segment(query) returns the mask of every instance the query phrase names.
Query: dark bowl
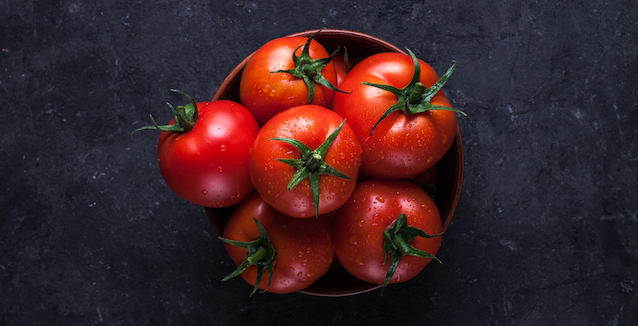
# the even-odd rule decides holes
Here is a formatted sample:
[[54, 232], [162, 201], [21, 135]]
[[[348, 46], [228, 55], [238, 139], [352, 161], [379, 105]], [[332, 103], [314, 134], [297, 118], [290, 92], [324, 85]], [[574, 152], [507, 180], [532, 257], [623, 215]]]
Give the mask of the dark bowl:
[[[448, 229], [460, 198], [463, 179], [464, 161], [464, 155], [460, 131], [458, 130], [450, 149], [437, 165], [436, 188], [435, 202], [439, 210], [444, 231]], [[331, 53], [338, 47], [346, 46], [350, 57], [362, 59], [371, 55], [382, 52], [397, 52], [407, 54], [403, 50], [389, 43], [375, 37], [362, 33], [344, 30], [324, 29], [314, 37], [320, 43]], [[336, 269], [328, 272], [310, 286], [299, 292], [312, 295], [333, 297], [359, 294], [380, 288], [381, 284], [374, 284], [362, 281], [354, 277], [342, 269]], [[213, 100], [231, 100], [239, 102], [239, 86], [243, 69], [252, 56], [252, 53], [242, 61], [227, 77], [216, 92]], [[205, 211], [216, 232], [222, 236], [224, 227], [236, 207], [231, 207], [218, 209], [206, 207]], [[312, 30], [293, 34], [288, 36], [310, 36], [318, 30]]]

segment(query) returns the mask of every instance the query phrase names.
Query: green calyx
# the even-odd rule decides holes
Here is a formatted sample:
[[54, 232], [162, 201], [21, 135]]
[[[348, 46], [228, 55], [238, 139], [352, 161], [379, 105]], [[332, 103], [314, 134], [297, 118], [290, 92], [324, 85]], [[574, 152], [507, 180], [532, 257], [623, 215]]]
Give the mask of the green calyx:
[[411, 115], [425, 112], [431, 110], [445, 110], [457, 112], [465, 116], [467, 115], [461, 110], [443, 106], [435, 105], [430, 102], [436, 93], [440, 91], [449, 78], [456, 66], [456, 61], [443, 76], [430, 88], [419, 82], [421, 71], [419, 61], [411, 50], [407, 49], [414, 63], [414, 73], [411, 81], [404, 87], [400, 89], [390, 85], [369, 83], [365, 82], [363, 84], [379, 88], [390, 92], [397, 96], [397, 103], [389, 108], [375, 124], [370, 133], [374, 130], [381, 121], [390, 114], [396, 111], [402, 111], [407, 115]]
[[315, 215], [318, 216], [319, 200], [319, 191], [320, 175], [325, 174], [331, 175], [345, 179], [352, 180], [350, 177], [330, 166], [323, 160], [329, 148], [335, 140], [342, 128], [346, 120], [344, 120], [335, 131], [331, 133], [328, 137], [320, 146], [313, 150], [299, 140], [289, 138], [277, 137], [269, 139], [269, 141], [274, 140], [285, 142], [297, 148], [301, 153], [301, 158], [297, 159], [275, 159], [297, 169], [296, 173], [292, 177], [287, 187], [288, 190], [291, 190], [303, 180], [308, 178], [312, 192], [315, 209]]
[[424, 231], [415, 227], [407, 225], [407, 216], [404, 214], [400, 214], [397, 219], [390, 228], [386, 229], [383, 233], [385, 239], [384, 244], [384, 249], [385, 257], [384, 266], [387, 262], [389, 256], [391, 259], [381, 292], [382, 293], [385, 288], [389, 283], [393, 276], [398, 266], [400, 260], [403, 256], [408, 255], [424, 258], [433, 258], [440, 262], [438, 258], [431, 254], [420, 250], [413, 247], [409, 242], [417, 237], [430, 238], [442, 235], [442, 233], [434, 235], [429, 235]]
[[269, 277], [268, 287], [261, 293], [268, 291], [272, 281], [276, 254], [276, 250], [271, 243], [266, 231], [261, 223], [255, 218], [254, 219], [260, 232], [259, 238], [253, 241], [244, 242], [232, 240], [221, 237], [219, 239], [229, 244], [247, 249], [248, 252], [246, 260], [232, 273], [223, 279], [222, 282], [226, 281], [239, 275], [250, 266], [256, 265], [257, 269], [256, 283], [250, 295], [251, 297], [258, 289], [265, 269], [268, 271]]
[[296, 51], [302, 46], [300, 46], [293, 51], [292, 58], [295, 65], [295, 68], [288, 70], [280, 70], [270, 72], [272, 73], [288, 73], [295, 77], [303, 79], [308, 89], [308, 104], [312, 103], [315, 93], [315, 84], [317, 83], [324, 86], [329, 89], [343, 93], [347, 93], [340, 90], [326, 79], [321, 72], [325, 66], [329, 64], [339, 51], [339, 49], [335, 50], [329, 57], [318, 59], [311, 59], [309, 53], [310, 41], [322, 30], [319, 30], [308, 38], [304, 45], [300, 56], [295, 55]]
[[198, 118], [197, 104], [190, 96], [176, 89], [170, 89], [172, 91], [183, 95], [189, 99], [190, 103], [184, 106], [173, 107], [170, 103], [167, 102], [168, 106], [172, 109], [176, 121], [171, 125], [159, 126], [151, 115], [151, 119], [152, 125], [139, 128], [134, 131], [135, 132], [148, 129], [159, 130], [163, 132], [187, 132], [193, 129]]

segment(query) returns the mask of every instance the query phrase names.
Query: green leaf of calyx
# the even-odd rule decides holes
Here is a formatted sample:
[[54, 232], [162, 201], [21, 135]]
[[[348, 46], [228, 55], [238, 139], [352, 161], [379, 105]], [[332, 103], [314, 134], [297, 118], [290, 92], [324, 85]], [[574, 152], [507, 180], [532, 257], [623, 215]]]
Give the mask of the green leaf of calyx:
[[436, 256], [413, 247], [409, 242], [417, 237], [430, 238], [442, 235], [442, 233], [431, 235], [420, 229], [415, 227], [409, 226], [407, 222], [407, 216], [404, 214], [400, 214], [391, 227], [382, 232], [385, 239], [383, 247], [385, 255], [384, 265], [390, 258], [390, 264], [388, 268], [382, 289], [381, 294], [392, 278], [398, 266], [400, 260], [403, 256], [408, 255], [424, 258], [433, 258], [441, 262]]
[[[309, 50], [310, 44], [313, 39], [322, 29], [320, 29], [309, 37], [305, 43], [294, 50], [292, 56], [295, 68], [287, 70], [280, 70], [270, 72], [272, 73], [288, 73], [297, 78], [303, 79], [308, 89], [308, 104], [312, 103], [315, 95], [315, 84], [317, 83], [331, 90], [346, 93], [335, 86], [323, 76], [322, 71], [332, 60], [339, 51], [338, 47], [328, 58], [310, 59]], [[302, 53], [297, 57], [295, 53], [303, 45]]]
[[259, 238], [255, 240], [245, 242], [232, 240], [221, 237], [219, 239], [229, 244], [247, 249], [248, 252], [246, 260], [240, 264], [235, 271], [223, 279], [222, 282], [226, 281], [239, 275], [250, 266], [256, 266], [257, 270], [256, 281], [255, 285], [250, 295], [251, 297], [258, 289], [263, 275], [263, 271], [267, 270], [269, 274], [269, 280], [267, 288], [261, 292], [266, 292], [269, 288], [272, 282], [275, 260], [277, 253], [271, 242], [265, 229], [261, 223], [255, 218], [253, 218], [260, 232]]
[[387, 109], [378, 121], [372, 127], [370, 134], [375, 130], [379, 123], [392, 113], [400, 110], [407, 115], [411, 115], [425, 112], [431, 110], [443, 110], [452, 111], [465, 116], [467, 115], [461, 110], [444, 106], [435, 105], [430, 102], [436, 93], [440, 91], [451, 75], [457, 65], [455, 61], [453, 64], [441, 78], [432, 86], [428, 87], [419, 82], [421, 70], [419, 61], [411, 50], [406, 48], [413, 61], [414, 67], [414, 72], [411, 80], [407, 85], [402, 88], [398, 88], [390, 85], [369, 83], [365, 82], [362, 84], [382, 89], [393, 93], [397, 98], [397, 103]]
[[150, 129], [157, 130], [164, 132], [187, 132], [193, 129], [198, 118], [198, 112], [197, 105], [193, 98], [179, 90], [171, 89], [171, 91], [181, 94], [188, 98], [190, 102], [183, 106], [173, 107], [170, 103], [166, 102], [173, 112], [175, 121], [172, 125], [159, 126], [151, 115], [151, 119], [152, 125], [139, 128], [133, 131], [133, 133], [142, 130], [146, 130]]
[[300, 159], [276, 159], [276, 160], [289, 165], [297, 169], [295, 173], [288, 184], [287, 189], [291, 190], [306, 178], [308, 178], [313, 197], [313, 201], [315, 208], [315, 216], [318, 216], [319, 200], [319, 187], [320, 175], [324, 174], [331, 175], [341, 178], [352, 180], [352, 178], [334, 168], [326, 163], [324, 159], [330, 147], [334, 142], [342, 128], [346, 120], [343, 120], [339, 127], [332, 132], [321, 145], [314, 150], [312, 150], [302, 142], [296, 139], [280, 137], [270, 138], [269, 141], [275, 140], [285, 142], [297, 148], [300, 152]]

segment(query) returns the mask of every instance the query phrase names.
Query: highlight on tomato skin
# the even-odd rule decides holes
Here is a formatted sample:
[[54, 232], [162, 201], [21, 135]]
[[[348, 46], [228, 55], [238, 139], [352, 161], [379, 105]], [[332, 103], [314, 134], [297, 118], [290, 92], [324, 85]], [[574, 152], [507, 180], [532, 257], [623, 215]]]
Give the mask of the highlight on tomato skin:
[[[260, 238], [260, 231], [256, 224], [256, 219], [262, 225], [276, 254], [273, 261], [259, 264], [271, 264], [272, 274], [265, 267], [259, 283], [257, 283], [258, 271], [258, 266], [254, 265], [248, 266], [240, 275], [249, 284], [264, 291], [281, 294], [295, 292], [306, 288], [326, 273], [331, 266], [334, 255], [330, 223], [327, 217], [322, 215], [317, 218], [301, 219], [287, 216], [274, 209], [261, 198], [258, 193], [254, 194], [239, 205], [226, 224], [223, 234], [223, 238], [237, 241], [250, 242]], [[246, 260], [249, 255], [250, 251], [245, 248], [225, 243], [225, 248], [232, 259], [238, 267]]]
[[[335, 213], [333, 228], [333, 241], [337, 257], [345, 269], [354, 276], [364, 281], [377, 284], [404, 282], [418, 275], [435, 256], [440, 247], [442, 227], [439, 211], [430, 197], [420, 187], [405, 181], [369, 179], [359, 183], [349, 200]], [[401, 256], [392, 275], [388, 274], [393, 254], [388, 255], [385, 250], [387, 245], [385, 232], [394, 225], [402, 215], [405, 216], [405, 226], [417, 229], [423, 232], [411, 230], [417, 236], [406, 242], [419, 252], [407, 250], [408, 254]]]

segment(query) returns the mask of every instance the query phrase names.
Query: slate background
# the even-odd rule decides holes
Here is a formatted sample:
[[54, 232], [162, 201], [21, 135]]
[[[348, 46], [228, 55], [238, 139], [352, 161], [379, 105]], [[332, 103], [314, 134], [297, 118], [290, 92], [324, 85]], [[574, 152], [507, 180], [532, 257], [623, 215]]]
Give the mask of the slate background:
[[[61, 1], [9, 0], [0, 2], [0, 172], [0, 325], [297, 325], [302, 324], [381, 325], [393, 322], [463, 325], [625, 325], [638, 324], [638, 189], [636, 185], [638, 158], [638, 9], [634, 0], [618, 1], [409, 1], [395, 2], [382, 0], [301, 2], [297, 1]], [[156, 166], [156, 132], [130, 133], [148, 122], [148, 114], [167, 121], [171, 115], [164, 102], [179, 103], [182, 99], [168, 90], [177, 87], [199, 100], [210, 98], [232, 68], [264, 42], [287, 34], [321, 27], [349, 29], [374, 35], [401, 47], [407, 46], [441, 73], [456, 59], [458, 67], [445, 89], [454, 106], [464, 109], [469, 116], [459, 119], [466, 154], [464, 193], [439, 255], [444, 264], [431, 264], [416, 279], [387, 288], [382, 298], [377, 292], [342, 298], [321, 298], [301, 294], [248, 296], [250, 289], [241, 279], [220, 283], [234, 268], [201, 208], [182, 201], [165, 186]]]

